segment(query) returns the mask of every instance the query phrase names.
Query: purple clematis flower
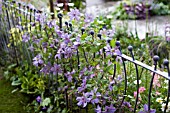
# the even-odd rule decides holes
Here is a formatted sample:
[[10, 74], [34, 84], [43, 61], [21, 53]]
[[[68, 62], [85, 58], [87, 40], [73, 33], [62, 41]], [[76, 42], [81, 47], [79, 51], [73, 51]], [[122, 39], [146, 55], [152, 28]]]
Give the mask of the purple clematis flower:
[[43, 48], [47, 48], [48, 44], [47, 42], [43, 42], [42, 45]]
[[130, 102], [123, 102], [123, 105], [129, 108], [131, 108], [131, 106]]
[[105, 109], [106, 110], [101, 113], [115, 113], [116, 109], [117, 108], [114, 108], [112, 104], [110, 106], [106, 106]]
[[75, 75], [75, 70], [71, 71], [73, 72], [67, 72], [65, 75], [70, 83], [71, 82], [72, 82], [73, 77], [72, 76], [74, 73]]
[[65, 58], [71, 58], [73, 54], [73, 50], [69, 47], [66, 47], [68, 48], [65, 48], [64, 55], [65, 53]]
[[76, 40], [77, 41], [73, 42], [73, 48], [76, 49], [80, 46], [81, 42], [80, 44], [80, 36], [77, 36]]
[[77, 22], [80, 18], [80, 11], [77, 9], [73, 9], [72, 11], [68, 13], [68, 14], [70, 18], [70, 20], [77, 20]]
[[[121, 53], [119, 49], [115, 49], [115, 50], [114, 54], [117, 55], [121, 55]], [[118, 56], [116, 57], [116, 61], [122, 63], [122, 58]]]
[[56, 64], [53, 64], [55, 65], [51, 68], [51, 72], [54, 74], [52, 75], [56, 75], [58, 73], [62, 73], [62, 70], [60, 65]]
[[94, 88], [91, 92], [91, 96], [94, 97], [96, 97], [92, 99], [91, 102], [94, 106], [95, 102], [96, 104], [99, 103], [100, 99], [99, 101], [99, 97], [101, 97], [101, 94], [98, 92], [97, 91], [98, 88]]
[[43, 107], [41, 110], [45, 112], [47, 111], [47, 107]]
[[96, 113], [102, 113], [101, 106], [100, 108], [99, 104], [95, 110]]
[[156, 113], [156, 110], [155, 109], [151, 109], [149, 112], [148, 107], [148, 105], [146, 103], [144, 106], [144, 110], [139, 112], [140, 113]]
[[28, 42], [30, 39], [30, 37], [28, 33], [24, 33], [24, 35], [22, 37], [22, 41], [24, 42]]
[[77, 88], [79, 93], [85, 90], [86, 88], [86, 80], [88, 79], [84, 78], [83, 81], [84, 82], [80, 85], [82, 86]]
[[17, 29], [22, 30], [22, 25], [18, 24], [17, 26], [16, 24], [16, 28], [19, 28]]
[[44, 75], [48, 75], [50, 72], [51, 67], [51, 63], [49, 62], [48, 64], [44, 64], [44, 66], [40, 71], [40, 72], [46, 74]]
[[59, 27], [60, 26], [56, 25], [54, 26], [54, 30], [56, 33], [60, 31]]
[[170, 36], [168, 37], [167, 35], [166, 40], [168, 42], [170, 42]]
[[33, 42], [38, 45], [42, 39], [34, 39]]
[[33, 65], [38, 67], [40, 65], [44, 63], [43, 59], [42, 61], [42, 57], [39, 53], [37, 56], [33, 58]]
[[112, 55], [112, 49], [110, 45], [108, 43], [104, 48], [106, 52], [106, 56], [111, 55]]
[[115, 81], [114, 80], [110, 82], [109, 86], [109, 90], [112, 91], [113, 89], [113, 84], [115, 84]]
[[90, 93], [89, 95], [89, 93], [84, 93], [83, 91], [83, 96], [81, 97], [77, 97], [76, 100], [80, 102], [77, 103], [78, 106], [83, 106], [83, 108], [86, 107], [88, 102], [90, 102], [91, 98], [89, 98]]
[[67, 44], [71, 42], [70, 37], [70, 36], [72, 36], [67, 33], [64, 34], [60, 37], [63, 38], [65, 43]]
[[41, 26], [45, 25], [47, 17], [48, 16], [44, 13], [39, 14], [41, 13], [39, 13], [36, 13], [35, 17], [36, 21], [38, 21], [41, 25]]
[[80, 71], [79, 75], [79, 79], [80, 77], [81, 79], [84, 74], [86, 70], [87, 72], [87, 70], [86, 66], [84, 69]]
[[32, 44], [31, 45], [31, 46], [27, 48], [32, 52], [34, 51], [34, 48]]
[[90, 14], [86, 13], [85, 16], [85, 21], [84, 19], [85, 23], [90, 23], [94, 21], [94, 18], [92, 14]]
[[57, 28], [55, 26], [55, 31], [60, 38], [62, 36], [64, 32], [60, 30], [56, 30]]
[[36, 99], [36, 100], [39, 104], [42, 100], [40, 96], [39, 95]]
[[115, 28], [111, 28], [113, 29], [108, 31], [108, 35], [109, 37], [113, 37], [114, 36], [116, 31]]
[[104, 27], [101, 31], [100, 29], [100, 34], [105, 36], [109, 33], [108, 32]]
[[49, 28], [56, 27], [56, 20], [51, 20], [53, 21], [49, 21], [48, 20], [47, 25]]

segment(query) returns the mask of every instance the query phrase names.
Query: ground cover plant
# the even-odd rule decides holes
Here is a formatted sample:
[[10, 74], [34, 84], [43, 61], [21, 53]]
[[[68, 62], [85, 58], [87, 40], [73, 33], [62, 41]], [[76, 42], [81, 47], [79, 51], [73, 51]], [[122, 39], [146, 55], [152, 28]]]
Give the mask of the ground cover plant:
[[[130, 45], [134, 46], [133, 51], [134, 49], [135, 58], [150, 65], [154, 65], [151, 58], [148, 44], [138, 38], [128, 34], [126, 30], [121, 30], [124, 28], [109, 25], [110, 20], [105, 20], [101, 17], [94, 18], [92, 14], [87, 13], [82, 15], [78, 9], [74, 8], [65, 15], [58, 13], [58, 18], [51, 20], [49, 16], [45, 13], [36, 13], [35, 17], [35, 21], [29, 21], [23, 16], [18, 16], [23, 20], [18, 25], [10, 30], [10, 43], [8, 44], [9, 48], [16, 47], [17, 53], [14, 55], [16, 62], [7, 66], [4, 69], [4, 77], [12, 82], [10, 84], [16, 88], [13, 92], [18, 91], [29, 95], [31, 102], [24, 108], [28, 112], [33, 111], [36, 113], [48, 112], [49, 113], [67, 113], [65, 112], [74, 113], [85, 113], [83, 112], [92, 113], [130, 113], [134, 111], [136, 97], [139, 101], [136, 107], [137, 108], [136, 112], [141, 113], [145, 113], [149, 112], [151, 113], [162, 112], [165, 108], [167, 86], [169, 82], [158, 75], [155, 75], [153, 84], [151, 106], [152, 110], [148, 111], [147, 98], [150, 80], [152, 77], [152, 73], [142, 68], [138, 68], [140, 73], [139, 78], [139, 90], [136, 89], [136, 73], [134, 65], [130, 62], [126, 62], [127, 82], [124, 78], [124, 71], [122, 59], [118, 56], [121, 52], [130, 55], [130, 53], [126, 48]], [[124, 96], [124, 90], [126, 82], [128, 85], [127, 89], [129, 91]], [[168, 103], [167, 113], [170, 109], [169, 104]], [[117, 40], [120, 41], [121, 46], [118, 44]], [[117, 69], [115, 74], [115, 70], [114, 72], [115, 65]], [[139, 93], [139, 97], [137, 97], [137, 92]]]

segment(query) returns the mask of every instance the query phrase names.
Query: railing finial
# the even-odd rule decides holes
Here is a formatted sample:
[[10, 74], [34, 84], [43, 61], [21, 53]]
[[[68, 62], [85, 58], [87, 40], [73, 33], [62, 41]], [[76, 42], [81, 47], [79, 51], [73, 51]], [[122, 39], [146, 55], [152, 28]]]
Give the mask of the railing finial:
[[120, 47], [118, 46], [120, 46], [120, 41], [116, 41], [116, 46]]
[[85, 28], [83, 27], [81, 28], [82, 36], [84, 34], [85, 30]]
[[166, 58], [163, 63], [165, 66], [169, 66], [169, 62]]
[[101, 40], [101, 36], [102, 36], [99, 32], [97, 35]]
[[128, 49], [131, 53], [133, 49], [133, 47], [132, 46], [128, 46]]
[[155, 55], [153, 58], [153, 59], [156, 63], [159, 59], [159, 56]]

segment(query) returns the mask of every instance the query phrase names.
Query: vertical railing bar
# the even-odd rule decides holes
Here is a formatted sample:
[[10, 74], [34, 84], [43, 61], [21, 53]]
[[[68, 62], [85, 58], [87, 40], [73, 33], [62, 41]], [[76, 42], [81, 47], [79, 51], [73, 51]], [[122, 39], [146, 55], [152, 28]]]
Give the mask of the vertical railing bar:
[[[153, 81], [155, 74], [155, 72], [153, 72], [153, 74], [150, 84], [148, 98], [148, 111], [150, 111], [151, 99], [151, 93], [152, 89]], [[153, 58], [154, 62], [154, 67], [155, 65], [154, 70], [157, 70], [157, 62], [159, 59], [159, 57], [158, 56], [154, 56]]]
[[[168, 85], [167, 98], [165, 107], [164, 112], [165, 113], [166, 113], [166, 111], [168, 108], [169, 99], [170, 95], [170, 80], [168, 80]], [[166, 66], [168, 73], [169, 78], [170, 76], [170, 71], [169, 66], [169, 62], [166, 58], [164, 61], [165, 68]]]
[[116, 64], [114, 64], [114, 70], [113, 79], [113, 81], [116, 75]]
[[[136, 113], [137, 106], [139, 95], [139, 76], [137, 64], [134, 63], [136, 72], [137, 82], [137, 92], [135, 104], [134, 111], [134, 113]], [[129, 50], [132, 57], [133, 61], [135, 60], [133, 52], [132, 53], [133, 47], [131, 46], [129, 46], [128, 49]]]
[[57, 15], [59, 19], [59, 26], [61, 32], [62, 29], [62, 19], [63, 15], [61, 13], [57, 13], [59, 14]]
[[[119, 106], [119, 109], [121, 107], [124, 101], [127, 90], [127, 75], [125, 61], [123, 60], [126, 60], [122, 58], [123, 67], [124, 71], [125, 81], [125, 87], [123, 95], [123, 98]], [[117, 46], [119, 50], [122, 55], [120, 44], [120, 43], [118, 40], [116, 43], [116, 48]]]
[[30, 21], [30, 33], [32, 28], [31, 22], [32, 24], [32, 13], [33, 9], [31, 7], [30, 9], [30, 19], [29, 17]]

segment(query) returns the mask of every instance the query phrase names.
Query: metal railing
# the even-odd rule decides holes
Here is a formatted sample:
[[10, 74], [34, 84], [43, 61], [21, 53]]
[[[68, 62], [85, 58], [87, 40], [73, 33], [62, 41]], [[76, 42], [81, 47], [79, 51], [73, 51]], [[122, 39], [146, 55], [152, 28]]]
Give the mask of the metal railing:
[[[137, 105], [137, 104], [139, 100], [139, 76], [139, 67], [143, 68], [152, 72], [153, 72], [150, 82], [150, 84], [148, 94], [148, 111], [150, 111], [151, 101], [152, 98], [151, 97], [153, 82], [154, 77], [156, 74], [163, 77], [167, 80], [169, 81], [168, 83], [167, 96], [166, 105], [164, 111], [164, 113], [166, 113], [167, 108], [169, 100], [170, 93], [170, 73], [169, 64], [168, 60], [164, 60], [163, 64], [167, 70], [167, 72], [157, 70], [159, 57], [158, 56], [154, 56], [153, 59], [154, 63], [154, 67], [152, 67], [135, 59], [133, 52], [133, 47], [131, 46], [128, 47], [129, 53], [130, 51], [131, 56], [128, 56], [122, 53], [121, 50], [121, 46], [119, 41], [116, 42], [116, 47], [120, 50], [121, 54], [116, 55], [122, 58], [122, 64], [124, 72], [124, 81], [125, 79], [124, 94], [122, 95], [126, 95], [127, 93], [127, 75], [128, 77], [127, 72], [126, 62], [130, 62], [134, 64], [135, 67], [137, 84], [136, 88], [137, 94], [135, 102], [134, 111], [134, 113], [136, 113]], [[7, 47], [7, 46], [9, 43], [9, 38], [10, 36], [9, 31], [13, 28], [17, 27], [17, 25], [22, 23], [23, 22], [25, 23], [20, 26], [22, 27], [20, 32], [23, 30], [28, 30], [33, 28], [27, 24], [33, 22], [35, 23], [36, 21], [36, 15], [41, 13], [42, 12], [35, 9], [32, 9], [28, 6], [20, 4], [22, 3], [18, 3], [15, 1], [11, 2], [2, 0], [3, 5], [5, 8], [3, 11], [5, 18], [1, 19], [0, 23], [4, 25], [1, 26], [5, 27], [5, 35], [4, 33], [5, 38], [2, 38], [1, 41], [4, 40], [6, 40], [6, 45], [2, 45], [0, 42], [0, 46], [8, 48]], [[19, 66], [18, 52], [16, 48], [15, 41], [12, 36], [12, 49], [16, 59], [15, 61]], [[58, 13], [60, 31], [61, 29], [62, 31], [62, 15]], [[116, 64], [114, 64], [114, 71], [113, 80], [115, 76], [117, 68]], [[121, 107], [126, 97], [127, 96], [123, 96], [120, 106]], [[79, 53], [78, 55], [77, 53], [78, 67], [79, 68], [80, 61], [79, 60]], [[84, 31], [84, 29], [83, 28], [82, 31], [82, 35]], [[40, 25], [40, 30], [42, 29]], [[103, 49], [104, 53], [106, 52]], [[86, 55], [83, 56], [86, 58]], [[101, 37], [101, 35], [98, 36]], [[88, 63], [87, 59], [86, 60]], [[78, 49], [77, 52], [78, 53]]]

